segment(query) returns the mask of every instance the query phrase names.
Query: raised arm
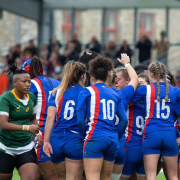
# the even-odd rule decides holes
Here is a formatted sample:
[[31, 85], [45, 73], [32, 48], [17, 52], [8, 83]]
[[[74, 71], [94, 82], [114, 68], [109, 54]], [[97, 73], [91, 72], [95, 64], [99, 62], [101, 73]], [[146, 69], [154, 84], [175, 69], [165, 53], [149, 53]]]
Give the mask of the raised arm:
[[117, 59], [120, 63], [124, 65], [126, 68], [130, 78], [130, 81], [128, 85], [132, 85], [134, 88], [135, 91], [138, 83], [138, 77], [135, 71], [131, 65], [130, 62], [129, 56], [126, 55], [128, 54], [121, 54], [121, 61], [118, 57]]

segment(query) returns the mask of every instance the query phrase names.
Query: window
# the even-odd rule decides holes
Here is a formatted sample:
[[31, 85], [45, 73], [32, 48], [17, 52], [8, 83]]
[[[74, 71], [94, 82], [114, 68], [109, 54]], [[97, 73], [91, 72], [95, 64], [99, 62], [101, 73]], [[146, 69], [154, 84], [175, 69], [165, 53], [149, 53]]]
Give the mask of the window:
[[[71, 40], [72, 28], [72, 11], [68, 10], [64, 11], [63, 12], [63, 24], [61, 25], [63, 32], [63, 36], [61, 37], [63, 37], [62, 41], [65, 43], [69, 42], [70, 38]], [[78, 27], [79, 21], [79, 13], [77, 12], [75, 12], [75, 32], [79, 33], [78, 32], [78, 31], [79, 25]]]
[[153, 14], [151, 14], [141, 13], [140, 16], [140, 22], [139, 31], [139, 35], [141, 36], [145, 34], [151, 37], [153, 34]]
[[108, 42], [112, 40], [115, 41], [119, 40], [118, 39], [117, 33], [118, 31], [118, 13], [117, 11], [109, 10], [108, 9], [106, 16], [106, 33], [107, 37], [106, 41]]

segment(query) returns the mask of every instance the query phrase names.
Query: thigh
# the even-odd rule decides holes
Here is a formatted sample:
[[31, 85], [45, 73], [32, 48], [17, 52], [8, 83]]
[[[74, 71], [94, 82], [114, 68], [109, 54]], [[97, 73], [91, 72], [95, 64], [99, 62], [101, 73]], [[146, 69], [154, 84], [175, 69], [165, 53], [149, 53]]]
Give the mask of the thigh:
[[173, 178], [177, 178], [178, 166], [178, 162], [177, 164], [178, 160], [178, 156], [173, 156], [167, 157], [169, 156], [163, 156], [164, 164], [165, 165], [167, 178], [169, 179], [175, 177]]
[[125, 163], [126, 159], [126, 140], [127, 139], [123, 138], [119, 141], [119, 149], [118, 149], [114, 164], [119, 165], [123, 165]]
[[85, 158], [83, 159], [85, 172], [86, 178], [88, 180], [100, 180], [100, 175], [103, 163], [103, 158], [94, 158], [96, 159], [89, 158]]
[[52, 163], [55, 170], [56, 174], [58, 178], [58, 180], [66, 180], [66, 173], [65, 164], [65, 160], [64, 162], [58, 163]]
[[60, 136], [57, 134], [53, 133], [53, 135], [50, 140], [50, 143], [52, 147], [53, 153], [52, 155], [51, 153], [51, 157], [50, 159], [52, 163], [58, 164], [65, 161], [65, 155], [63, 149], [63, 147], [66, 142], [64, 138], [64, 136]]
[[164, 131], [160, 133], [164, 134], [163, 135], [163, 139], [162, 152], [162, 156], [175, 156], [179, 154], [178, 145], [177, 146], [176, 136], [176, 132], [174, 131]]
[[37, 165], [37, 158], [34, 147], [33, 149], [29, 151], [22, 154], [16, 156], [16, 161], [15, 166], [16, 164], [16, 169], [19, 170], [19, 168], [25, 164], [30, 163]]
[[82, 160], [83, 158], [83, 150], [84, 140], [81, 135], [71, 133], [71, 136], [68, 135], [66, 138], [66, 142], [63, 147], [63, 149], [65, 157], [71, 160]]
[[55, 171], [51, 162], [49, 161], [45, 161], [47, 162], [43, 162], [39, 164], [38, 165], [40, 172], [44, 178], [45, 179], [57, 180], [57, 177]]
[[38, 172], [38, 168], [37, 164], [33, 163], [26, 163], [19, 167], [18, 171], [21, 178], [21, 180], [36, 180], [37, 178]]
[[12, 173], [14, 169], [15, 165], [15, 157], [11, 155], [7, 154], [4, 152], [0, 151], [0, 177], [4, 175], [2, 174], [6, 174], [8, 176], [12, 176]]
[[37, 160], [38, 164], [45, 162], [50, 161], [50, 158], [45, 154], [43, 150], [43, 145], [42, 147], [37, 149], [36, 152], [37, 156]]
[[114, 161], [108, 161], [104, 160], [103, 163], [101, 171], [100, 178], [102, 180], [110, 180], [111, 178], [112, 171], [113, 169]]
[[163, 139], [161, 133], [159, 132], [154, 131], [154, 132], [149, 133], [145, 134], [145, 135], [142, 147], [143, 151], [143, 155], [157, 154], [161, 154], [161, 150], [163, 143]]
[[79, 180], [81, 178], [83, 170], [83, 160], [72, 160], [67, 158], [65, 159], [66, 173], [66, 179], [71, 180]]
[[143, 157], [144, 161], [144, 165], [145, 169], [146, 177], [148, 180], [151, 176], [152, 179], [156, 179], [157, 169], [157, 165], [159, 160], [159, 156], [161, 155], [157, 154], [152, 154], [150, 155], [144, 155]]

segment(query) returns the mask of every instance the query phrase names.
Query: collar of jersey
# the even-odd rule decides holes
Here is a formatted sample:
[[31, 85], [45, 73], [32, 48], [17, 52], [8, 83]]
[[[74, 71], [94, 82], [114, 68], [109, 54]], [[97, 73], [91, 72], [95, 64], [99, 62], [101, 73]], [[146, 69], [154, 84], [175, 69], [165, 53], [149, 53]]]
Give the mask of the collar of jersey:
[[[12, 92], [16, 99], [20, 101], [20, 99], [16, 94], [14, 89], [10, 92]], [[29, 95], [27, 93], [26, 95], [29, 101]]]

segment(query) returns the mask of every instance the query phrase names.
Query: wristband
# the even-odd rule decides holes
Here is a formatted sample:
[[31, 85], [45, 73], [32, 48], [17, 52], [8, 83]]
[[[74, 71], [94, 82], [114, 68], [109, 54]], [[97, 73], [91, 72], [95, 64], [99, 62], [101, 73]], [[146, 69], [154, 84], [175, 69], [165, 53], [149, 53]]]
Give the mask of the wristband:
[[42, 136], [42, 132], [40, 130], [39, 133], [35, 136], [40, 135]]
[[128, 63], [130, 62], [127, 63], [123, 66], [127, 67], [132, 64]]
[[23, 125], [23, 131], [29, 131], [29, 125]]

